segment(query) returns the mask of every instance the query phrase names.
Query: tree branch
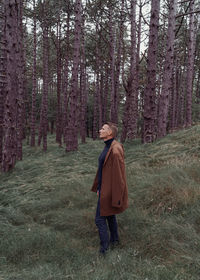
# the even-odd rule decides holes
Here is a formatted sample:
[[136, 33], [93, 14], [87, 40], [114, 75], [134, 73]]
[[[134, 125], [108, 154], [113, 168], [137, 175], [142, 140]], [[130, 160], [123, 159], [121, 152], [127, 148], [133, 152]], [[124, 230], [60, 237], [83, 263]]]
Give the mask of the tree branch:
[[180, 15], [177, 15], [176, 18], [183, 17], [190, 14], [200, 13], [200, 10], [195, 10], [197, 11], [185, 13]]

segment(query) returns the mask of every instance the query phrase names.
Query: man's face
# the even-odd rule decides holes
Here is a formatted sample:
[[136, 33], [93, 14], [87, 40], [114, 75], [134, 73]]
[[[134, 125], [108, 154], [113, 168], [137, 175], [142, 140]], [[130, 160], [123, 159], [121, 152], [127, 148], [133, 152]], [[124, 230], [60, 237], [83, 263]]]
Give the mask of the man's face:
[[108, 140], [108, 139], [112, 138], [112, 131], [108, 125], [106, 124], [105, 123], [99, 131], [99, 135], [100, 139]]

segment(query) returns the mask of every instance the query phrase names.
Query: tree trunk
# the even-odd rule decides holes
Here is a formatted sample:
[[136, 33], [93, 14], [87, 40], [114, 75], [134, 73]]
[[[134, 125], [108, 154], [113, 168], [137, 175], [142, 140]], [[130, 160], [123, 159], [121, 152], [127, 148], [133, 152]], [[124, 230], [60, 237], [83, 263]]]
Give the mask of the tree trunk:
[[37, 54], [37, 43], [36, 24], [36, 17], [35, 4], [35, 0], [33, 0], [33, 9], [34, 13], [33, 24], [33, 35], [34, 39], [33, 44], [33, 63], [32, 82], [32, 98], [31, 117], [31, 146], [34, 147], [35, 145], [35, 134], [36, 116], [36, 97], [37, 85], [36, 68], [37, 62], [36, 58]]
[[100, 78], [99, 85], [99, 109], [98, 107], [99, 113], [99, 128], [101, 128], [103, 124], [103, 91], [104, 83], [103, 85], [104, 79], [103, 67], [101, 66], [100, 76], [99, 80]]
[[61, 102], [61, 25], [60, 18], [58, 19], [57, 28], [57, 42], [56, 46], [57, 54], [57, 107], [56, 124], [56, 141], [61, 147], [62, 143], [62, 121]]
[[70, 47], [69, 49], [70, 41], [69, 43], [70, 31], [70, 17], [69, 6], [69, 2], [68, 5], [67, 21], [66, 40], [66, 53], [65, 57], [64, 74], [64, 85], [63, 94], [64, 92], [63, 101], [63, 128], [64, 142], [65, 144], [67, 140], [66, 139], [67, 121], [68, 104], [69, 100], [69, 96], [68, 92], [69, 88], [69, 82], [68, 84], [69, 78], [68, 79], [69, 71], [69, 60], [70, 58], [69, 53]]
[[97, 139], [98, 127], [99, 129], [98, 121], [99, 105], [98, 107], [99, 103], [99, 70], [96, 71], [98, 71], [96, 75], [95, 86], [94, 98], [93, 109], [93, 133], [92, 131], [93, 140], [96, 140]]
[[19, 34], [18, 23], [20, 20], [19, 16], [20, 14], [20, 1], [18, 0], [13, 1], [9, 0], [4, 0], [3, 4], [5, 16], [5, 25], [6, 59], [6, 82], [7, 82], [5, 90], [4, 115], [4, 141], [2, 159], [2, 168], [4, 172], [6, 172], [13, 168], [16, 162], [17, 156], [17, 133], [16, 129], [17, 125], [17, 111], [18, 101], [19, 93], [18, 95], [19, 87], [18, 89], [19, 82], [18, 67], [19, 41]]
[[18, 85], [17, 114], [17, 158], [18, 160], [22, 160], [22, 144], [24, 128], [25, 121], [25, 105], [24, 103], [25, 99], [25, 95], [24, 91], [25, 87], [24, 88], [25, 78], [24, 76], [25, 72], [25, 63], [24, 59], [25, 59], [24, 55], [23, 36], [23, 25], [22, 21], [23, 15], [22, 16], [23, 11], [23, 7], [22, 0], [20, 1], [19, 16], [18, 26], [19, 40], [19, 51], [17, 55], [18, 57], [18, 71]]
[[172, 76], [172, 89], [171, 94], [170, 111], [170, 130], [173, 131], [176, 127], [176, 116], [178, 101], [177, 94], [178, 96], [178, 73], [179, 75], [178, 68], [178, 64], [176, 56], [174, 59], [174, 64]]
[[137, 70], [136, 62], [137, 60], [136, 35], [136, 0], [132, 0], [131, 3], [131, 50], [130, 67], [130, 71], [128, 81], [126, 86], [124, 81], [124, 85], [126, 92], [126, 99], [124, 108], [123, 123], [122, 133], [121, 137], [121, 141], [124, 142], [126, 138], [130, 139], [134, 139], [136, 137], [137, 131], [137, 127], [138, 107], [137, 109], [138, 103], [138, 97], [137, 74], [136, 72]]
[[109, 84], [109, 70], [108, 63], [105, 67], [105, 84], [103, 88], [103, 92], [102, 105], [102, 123], [103, 123], [107, 122], [107, 118], [108, 104], [108, 100]]
[[119, 90], [120, 80], [119, 82], [121, 69], [122, 59], [122, 50], [124, 35], [124, 23], [125, 19], [124, 10], [124, 0], [121, 1], [120, 20], [119, 27], [118, 46], [116, 64], [115, 83], [115, 97], [114, 102], [115, 102], [114, 106], [115, 110], [115, 121], [114, 121], [117, 125], [118, 121], [118, 116], [119, 98]]
[[155, 130], [157, 110], [156, 103], [156, 85], [157, 55], [158, 43], [157, 45], [158, 38], [159, 20], [160, 0], [152, 0], [151, 8], [151, 12], [149, 42], [148, 52], [147, 65], [147, 84], [144, 93], [144, 107], [143, 118], [144, 116], [143, 124], [143, 128], [142, 143], [149, 143], [154, 141], [156, 137], [156, 128]]
[[191, 15], [190, 13], [189, 33], [188, 52], [187, 74], [186, 87], [186, 126], [189, 127], [192, 125], [192, 102], [193, 86], [194, 66], [195, 45], [196, 36], [195, 31], [195, 16], [194, 12], [195, 8], [195, 0], [191, 0], [190, 9]]
[[[47, 113], [48, 107], [48, 84], [49, 80], [48, 69], [48, 28], [47, 26], [46, 19], [44, 20], [43, 31], [43, 86], [42, 101], [40, 113], [40, 124], [38, 140], [38, 145], [40, 145], [42, 139], [43, 141], [43, 150], [46, 151], [47, 149], [47, 135], [48, 119], [48, 115], [47, 117], [48, 111]], [[46, 10], [44, 5], [44, 15]]]
[[109, 41], [110, 49], [110, 78], [111, 88], [110, 107], [110, 121], [114, 123], [116, 123], [118, 122], [117, 109], [116, 104], [117, 106], [117, 98], [115, 88], [115, 38], [116, 40], [115, 35], [116, 30], [115, 29], [115, 25], [113, 28], [113, 17], [112, 13], [113, 8], [112, 3], [109, 3], [109, 35], [110, 43]]
[[137, 125], [139, 117], [142, 113], [142, 100], [141, 95], [139, 98], [139, 89], [140, 85], [139, 81], [140, 63], [140, 58], [141, 42], [142, 24], [142, 12], [143, 4], [141, 0], [140, 0], [139, 7], [139, 17], [137, 31], [137, 38], [138, 38], [137, 42], [137, 46], [136, 63], [136, 86], [135, 84], [136, 92], [136, 109], [137, 117], [135, 121], [136, 122], [135, 124], [137, 127], [137, 134], [141, 133], [140, 132], [140, 130], [139, 125]]
[[180, 99], [179, 116], [179, 126], [185, 126], [185, 85], [186, 75], [186, 71], [185, 66], [183, 70], [181, 70], [180, 85]]
[[3, 140], [3, 125], [4, 107], [4, 97], [6, 82], [6, 78], [5, 73], [6, 75], [5, 60], [5, 36], [4, 31], [5, 33], [4, 23], [5, 25], [4, 10], [2, 5], [1, 3], [0, 10], [0, 170], [1, 168], [2, 158]]
[[[95, 89], [94, 95], [93, 110], [93, 131], [92, 136], [93, 134], [93, 140], [96, 140], [98, 131], [100, 127], [99, 124], [99, 118], [100, 114], [99, 105], [100, 85], [100, 58], [99, 49], [98, 24], [96, 26], [96, 72]], [[101, 106], [101, 103], [100, 104]]]
[[198, 105], [198, 109], [196, 115], [197, 120], [199, 121], [200, 119], [200, 69], [199, 67], [198, 74], [197, 82], [196, 91], [196, 102]]
[[43, 150], [46, 151], [47, 149], [47, 138], [48, 120], [48, 82], [49, 78], [48, 73], [48, 27], [46, 27], [45, 26], [43, 35], [44, 35], [43, 39], [44, 47], [43, 52], [44, 50], [43, 57], [44, 64], [43, 81], [43, 103], [42, 101], [43, 109], [42, 107], [43, 115]]
[[172, 75], [173, 71], [174, 51], [175, 30], [176, 26], [175, 25], [177, 0], [170, 0], [169, 6], [168, 27], [167, 33], [166, 44], [165, 62], [163, 72], [162, 88], [159, 100], [159, 106], [158, 111], [159, 109], [158, 120], [158, 129], [157, 138], [161, 138], [165, 136], [167, 131], [169, 100], [170, 95], [172, 90]]
[[81, 111], [80, 130], [80, 134], [82, 143], [85, 143], [86, 141], [86, 122], [87, 104], [87, 85], [86, 66], [85, 47], [84, 21], [83, 19], [82, 30], [82, 42], [81, 46], [82, 52], [81, 51], [82, 56], [81, 65], [81, 73], [80, 82], [81, 80], [80, 87], [80, 95], [81, 93], [80, 100]]
[[179, 123], [179, 119], [180, 103], [180, 88], [181, 78], [180, 80], [181, 75], [181, 71], [180, 67], [179, 62], [177, 62], [176, 75], [175, 73], [176, 87], [176, 98], [175, 105], [176, 103], [175, 108], [177, 108], [173, 110], [175, 110], [174, 117], [174, 127], [177, 128], [178, 128]]
[[66, 151], [73, 151], [78, 149], [78, 131], [77, 127], [78, 127], [77, 119], [78, 101], [79, 92], [78, 85], [78, 76], [80, 60], [80, 54], [81, 26], [81, 21], [82, 23], [81, 16], [82, 9], [81, 4], [82, 6], [81, 0], [76, 0], [75, 7], [75, 28], [74, 49], [73, 65], [72, 74], [72, 85], [70, 94], [69, 115], [68, 126], [67, 128]]

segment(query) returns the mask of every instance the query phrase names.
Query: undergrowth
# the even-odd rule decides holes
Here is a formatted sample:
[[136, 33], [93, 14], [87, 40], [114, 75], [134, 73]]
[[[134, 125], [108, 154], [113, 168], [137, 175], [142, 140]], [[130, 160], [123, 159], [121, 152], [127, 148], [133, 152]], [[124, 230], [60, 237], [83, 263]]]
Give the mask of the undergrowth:
[[98, 256], [99, 239], [94, 220], [97, 198], [90, 190], [96, 172], [98, 156], [104, 145], [101, 141], [88, 139], [86, 144], [80, 144], [77, 152], [66, 153], [64, 147], [58, 147], [53, 136], [49, 136], [48, 143], [48, 152], [43, 152], [40, 147], [31, 148], [24, 143], [24, 156], [23, 161], [17, 163], [13, 171], [0, 175], [0, 280], [53, 280], [70, 279], [113, 280], [117, 279], [154, 280], [200, 280], [200, 139], [200, 126], [195, 126], [190, 129], [174, 133], [152, 144], [141, 145], [139, 139], [125, 143], [126, 167], [129, 195], [129, 208], [123, 213], [118, 216], [120, 240], [120, 247], [108, 252], [105, 259]]

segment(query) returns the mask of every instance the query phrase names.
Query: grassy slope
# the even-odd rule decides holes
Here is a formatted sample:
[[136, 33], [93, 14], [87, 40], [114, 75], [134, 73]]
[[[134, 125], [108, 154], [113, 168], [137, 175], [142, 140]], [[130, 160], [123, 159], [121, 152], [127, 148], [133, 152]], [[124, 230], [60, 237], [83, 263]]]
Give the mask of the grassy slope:
[[109, 252], [105, 259], [99, 258], [97, 253], [99, 244], [98, 233], [94, 223], [94, 217], [97, 197], [89, 191], [97, 168], [97, 158], [103, 146], [103, 142], [88, 140], [86, 145], [81, 144], [78, 152], [65, 153], [64, 148], [58, 148], [51, 136], [49, 140], [49, 145], [47, 153], [43, 153], [39, 148], [32, 149], [28, 146], [24, 146], [24, 158], [22, 162], [18, 162], [15, 169], [8, 174], [1, 174], [0, 195], [0, 279], [25, 280], [100, 279], [171, 280], [195, 280], [200, 279], [200, 155], [200, 126], [195, 126], [190, 129], [172, 134], [161, 140], [149, 145], [141, 145], [138, 140], [125, 144], [128, 186], [129, 190], [129, 202], [130, 206], [127, 211], [118, 216], [121, 244], [119, 248]]

